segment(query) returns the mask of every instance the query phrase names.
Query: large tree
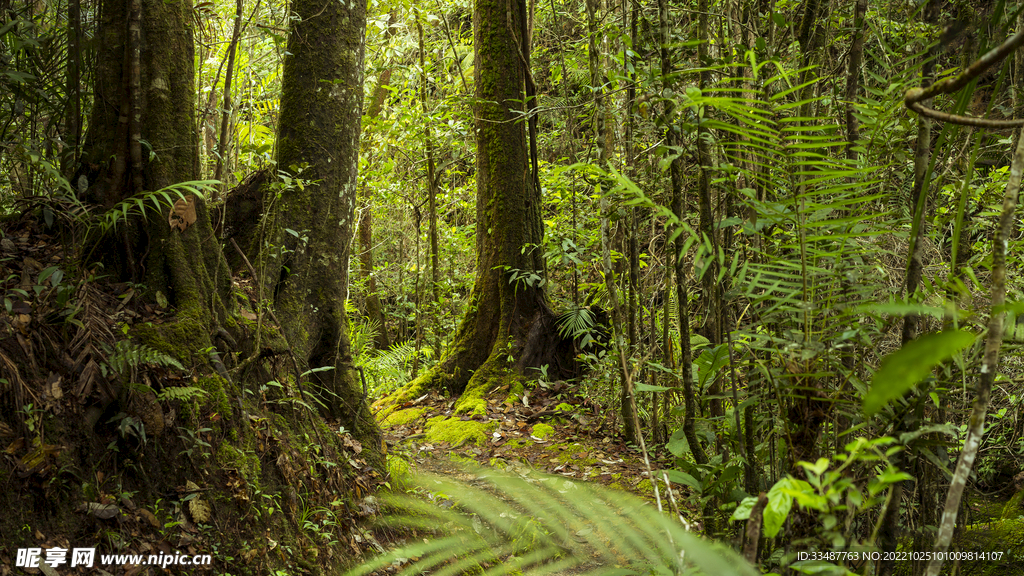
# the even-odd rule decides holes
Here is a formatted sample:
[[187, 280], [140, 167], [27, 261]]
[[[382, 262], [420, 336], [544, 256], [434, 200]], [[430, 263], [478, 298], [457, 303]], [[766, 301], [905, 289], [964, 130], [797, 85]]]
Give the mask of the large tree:
[[[108, 209], [128, 197], [199, 178], [198, 148], [199, 144], [195, 115], [194, 56], [190, 2], [167, 2], [159, 0], [103, 0], [99, 15], [93, 112], [75, 182], [86, 198]], [[177, 312], [177, 321], [160, 328], [161, 334], [148, 336], [168, 342], [178, 355], [191, 355], [210, 345], [210, 335], [228, 323], [230, 277], [218, 242], [212, 231], [206, 207], [198, 197], [191, 200], [197, 219], [185, 229], [169, 227], [166, 214], [152, 214], [145, 222], [130, 221], [120, 228], [120, 238], [101, 240], [106, 257], [123, 278], [144, 282], [151, 295], [162, 294]]]
[[461, 396], [458, 412], [481, 412], [485, 406], [481, 394], [519, 375], [529, 375], [530, 369], [547, 365], [554, 370], [559, 368], [560, 339], [543, 291], [544, 265], [540, 245], [543, 235], [540, 192], [531, 173], [523, 111], [529, 76], [529, 39], [526, 29], [526, 5], [524, 1], [476, 0], [474, 14], [475, 71], [476, 104], [474, 110], [477, 144], [476, 251], [476, 278], [469, 304], [450, 349], [435, 367], [409, 385], [403, 397], [427, 388], [445, 387]]
[[264, 205], [271, 207], [273, 231], [265, 251], [267, 294], [272, 296], [285, 335], [304, 371], [322, 369], [311, 373], [317, 396], [327, 413], [364, 437], [377, 437], [377, 427], [367, 411], [346, 332], [345, 301], [347, 297], [349, 249], [353, 234], [363, 87], [365, 0], [338, 2], [330, 0], [295, 0], [292, 4], [294, 18], [284, 63], [277, 154], [278, 168], [296, 173], [306, 184], [270, 189]]
[[[344, 312], [347, 285], [348, 245], [351, 239], [361, 108], [365, 2], [338, 3], [325, 0], [298, 0], [292, 4], [295, 16], [284, 67], [278, 158], [282, 170], [303, 164], [306, 185], [272, 189], [265, 204], [273, 209], [265, 231], [268, 237], [266, 285], [302, 379], [315, 379], [315, 389], [328, 415], [339, 419], [369, 447], [371, 459], [378, 456], [377, 428], [368, 413], [351, 364]], [[132, 195], [199, 178], [199, 144], [195, 111], [194, 60], [190, 2], [167, 2], [160, 0], [104, 0], [99, 27], [95, 104], [77, 181], [86, 184], [87, 199], [108, 208]], [[152, 294], [162, 293], [177, 314], [171, 323], [136, 327], [134, 335], [184, 358], [212, 345], [211, 334], [232, 332], [230, 273], [203, 201], [197, 197], [191, 200], [197, 219], [186, 227], [170, 227], [165, 213], [131, 225], [120, 239], [107, 242], [108, 259], [128, 278], [143, 282]]]

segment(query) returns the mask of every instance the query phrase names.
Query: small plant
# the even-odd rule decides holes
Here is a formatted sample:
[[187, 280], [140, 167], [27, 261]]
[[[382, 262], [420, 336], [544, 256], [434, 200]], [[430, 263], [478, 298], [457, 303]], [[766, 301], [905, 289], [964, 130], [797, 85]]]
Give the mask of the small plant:
[[22, 406], [21, 411], [24, 417], [26, 427], [28, 428], [29, 433], [41, 437], [42, 431], [42, 419], [44, 411], [43, 409], [35, 407], [36, 406], [32, 403]]
[[194, 431], [190, 429], [182, 427], [177, 427], [180, 433], [179, 437], [187, 448], [179, 453], [191, 457], [197, 449], [204, 459], [209, 458], [210, 454], [208, 450], [212, 446], [202, 439], [202, 434], [213, 431], [209, 428], [201, 428]]
[[107, 422], [110, 423], [117, 423], [116, 427], [119, 434], [122, 439], [128, 439], [133, 438], [143, 445], [147, 444], [147, 440], [144, 423], [138, 419], [121, 412], [116, 415]]
[[113, 349], [107, 348], [108, 356], [106, 363], [101, 363], [100, 367], [104, 377], [114, 372], [123, 377], [131, 377], [134, 369], [143, 365], [151, 365], [171, 367], [181, 370], [185, 369], [177, 360], [170, 356], [145, 345], [123, 340], [115, 343]]

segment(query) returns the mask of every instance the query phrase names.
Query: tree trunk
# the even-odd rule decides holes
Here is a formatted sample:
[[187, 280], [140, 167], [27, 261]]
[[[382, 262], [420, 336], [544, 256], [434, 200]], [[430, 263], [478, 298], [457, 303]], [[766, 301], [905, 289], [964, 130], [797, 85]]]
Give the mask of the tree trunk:
[[543, 292], [544, 263], [539, 248], [544, 233], [540, 215], [540, 193], [531, 180], [525, 123], [516, 121], [522, 116], [528, 62], [523, 53], [526, 7], [523, 0], [509, 4], [501, 0], [477, 0], [474, 11], [475, 75], [476, 96], [477, 172], [476, 277], [469, 304], [447, 355], [427, 373], [411, 383], [400, 397], [419, 393], [426, 388], [446, 387], [462, 397], [456, 406], [457, 413], [483, 413], [486, 407], [482, 394], [504, 383], [511, 385], [516, 376], [527, 376], [529, 369], [549, 365], [549, 374], [569, 371], [558, 354], [564, 350]]
[[[693, 389], [693, 379], [688, 302], [689, 298], [687, 289], [683, 250], [685, 245], [685, 237], [681, 234], [676, 237], [674, 244], [667, 245], [668, 251], [673, 254], [680, 341], [681, 346], [679, 369], [682, 373], [684, 409], [683, 431], [697, 464], [707, 464], [708, 458], [698, 440], [695, 429], [696, 409], [696, 399]], [[662, 80], [666, 87], [671, 86], [672, 68], [670, 49], [670, 19], [668, 0], [659, 0], [660, 39], [661, 45], [660, 49]], [[677, 156], [670, 164], [672, 210], [682, 222], [685, 217], [682, 194], [683, 184], [683, 168], [681, 159]], [[674, 130], [666, 129], [666, 137], [670, 146], [677, 146], [681, 145], [679, 136]], [[674, 111], [672, 102], [668, 101], [665, 112], [666, 125], [672, 126]]]
[[[360, 272], [366, 284], [365, 315], [380, 326], [375, 337], [375, 345], [378, 350], [388, 350], [391, 345], [387, 329], [387, 324], [373, 272], [373, 208], [369, 191], [365, 185], [363, 187], [365, 207], [362, 211], [358, 231], [360, 251]], [[381, 72], [371, 97], [369, 107], [364, 116], [374, 120], [382, 109], [388, 91], [387, 88], [394, 69], [390, 66]], [[393, 12], [388, 17], [388, 26], [384, 36], [389, 39], [395, 35], [395, 29], [392, 25], [396, 20]], [[362, 144], [365, 148], [368, 139], [364, 136]], [[363, 150], [363, 154], [371, 154], [371, 150]], [[370, 135], [368, 130], [366, 136]]]
[[347, 298], [349, 247], [353, 231], [363, 87], [365, 0], [343, 3], [320, 0], [296, 0], [291, 4], [295, 16], [283, 68], [278, 147], [278, 167], [293, 172], [305, 165], [299, 177], [306, 183], [281, 190], [279, 198], [267, 198], [266, 205], [272, 207], [275, 235], [265, 257], [267, 294], [273, 294], [282, 330], [304, 370], [327, 369], [309, 374], [318, 401], [326, 414], [337, 419], [365, 443], [379, 438], [379, 431], [366, 406], [348, 341], [345, 302]]
[[[138, 0], [135, 9], [146, 17], [131, 17], [128, 2], [104, 0], [97, 30], [97, 53], [93, 110], [75, 183], [88, 183], [84, 198], [109, 208], [119, 201], [140, 192], [158, 190], [171, 184], [198, 179], [198, 141], [195, 115], [194, 62], [190, 4], [152, 0]], [[183, 231], [171, 230], [165, 212], [153, 214], [144, 222], [130, 222], [119, 239], [102, 239], [101, 252], [122, 278], [146, 283], [150, 297], [162, 293], [177, 313], [177, 321], [137, 328], [135, 336], [184, 359], [211, 345], [210, 334], [218, 327], [231, 324], [225, 315], [230, 304], [230, 276], [219, 245], [213, 233], [205, 203], [195, 197], [196, 221]], [[151, 152], [143, 158], [138, 146], [146, 141]]]

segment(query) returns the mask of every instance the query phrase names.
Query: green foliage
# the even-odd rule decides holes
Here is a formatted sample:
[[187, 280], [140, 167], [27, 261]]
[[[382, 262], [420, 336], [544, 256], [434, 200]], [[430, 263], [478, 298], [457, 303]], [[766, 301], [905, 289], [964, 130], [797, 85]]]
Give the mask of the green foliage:
[[113, 349], [108, 349], [107, 361], [100, 366], [105, 376], [112, 372], [124, 376], [128, 376], [132, 370], [140, 366], [149, 365], [171, 367], [181, 370], [185, 369], [177, 360], [170, 356], [145, 345], [122, 340], [115, 343]]
[[181, 401], [185, 402], [204, 397], [208, 394], [207, 391], [197, 387], [189, 386], [174, 386], [170, 387], [166, 387], [157, 395], [157, 399], [161, 401]]
[[410, 370], [416, 356], [428, 351], [417, 351], [413, 342], [408, 341], [393, 345], [390, 349], [369, 354], [364, 361], [364, 366], [371, 378], [373, 383], [372, 394], [377, 395], [384, 395], [396, 389], [410, 378]]
[[869, 416], [878, 412], [885, 404], [901, 396], [911, 388], [930, 374], [936, 365], [974, 343], [975, 335], [965, 331], [947, 331], [925, 335], [907, 344], [897, 351], [883, 359], [881, 366], [874, 376], [869, 393], [863, 399], [864, 412]]
[[399, 576], [425, 572], [446, 576], [472, 571], [484, 576], [515, 573], [530, 574], [554, 574], [573, 571], [614, 576], [697, 573], [719, 576], [752, 576], [757, 573], [730, 549], [694, 536], [670, 515], [658, 511], [653, 505], [627, 493], [557, 477], [530, 474], [528, 478], [486, 470], [473, 470], [473, 483], [458, 482], [448, 477], [421, 477], [418, 483], [434, 501], [407, 495], [393, 495], [386, 500], [396, 513], [384, 519], [386, 526], [443, 532], [424, 542], [410, 545], [364, 564], [349, 572], [349, 576], [363, 576], [393, 563], [397, 558], [416, 559], [399, 570]]

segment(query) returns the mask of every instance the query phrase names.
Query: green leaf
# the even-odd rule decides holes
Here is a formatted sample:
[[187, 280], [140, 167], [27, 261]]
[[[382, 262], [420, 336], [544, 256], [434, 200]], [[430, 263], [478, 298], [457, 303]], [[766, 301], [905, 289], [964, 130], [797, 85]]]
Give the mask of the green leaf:
[[671, 481], [675, 483], [688, 486], [699, 492], [703, 492], [703, 487], [700, 481], [691, 475], [681, 471], [675, 470], [662, 470], [655, 473], [657, 476], [666, 475], [669, 479]]
[[819, 458], [815, 464], [803, 461], [797, 463], [806, 470], [811, 472], [818, 476], [824, 473], [829, 467], [830, 461], [826, 458]]
[[959, 329], [925, 335], [907, 344], [884, 359], [881, 366], [872, 379], [870, 389], [863, 401], [863, 408], [866, 415], [870, 416], [878, 412], [888, 403], [904, 394], [912, 387], [928, 376], [936, 365], [971, 345], [975, 339], [974, 334]]
[[734, 511], [729, 520], [734, 521], [746, 520], [749, 519], [751, 512], [758, 499], [755, 497], [747, 497], [742, 500]]
[[779, 480], [767, 493], [768, 502], [763, 515], [765, 536], [769, 538], [775, 537], [781, 529], [792, 506], [793, 498], [789, 492], [794, 489], [799, 490], [799, 486], [794, 484], [795, 480], [788, 477]]
[[673, 434], [666, 446], [670, 453], [677, 457], [683, 457], [683, 455], [690, 452], [690, 448], [682, 427], [679, 427]]
[[636, 383], [636, 391], [643, 392], [662, 392], [671, 390], [671, 388], [663, 386], [645, 384], [643, 383]]

